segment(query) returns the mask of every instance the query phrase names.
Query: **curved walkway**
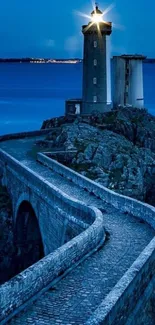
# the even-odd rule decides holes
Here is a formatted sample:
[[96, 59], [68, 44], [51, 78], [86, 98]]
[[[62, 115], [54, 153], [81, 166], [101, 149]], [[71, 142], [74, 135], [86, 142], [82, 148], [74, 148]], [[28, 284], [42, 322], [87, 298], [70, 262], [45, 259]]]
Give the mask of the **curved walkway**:
[[26, 154], [34, 140], [29, 138], [28, 140], [18, 140], [9, 141], [5, 143], [1, 143], [0, 147], [33, 170], [71, 196], [83, 201], [88, 205], [92, 205], [97, 207], [102, 210], [106, 229], [110, 234], [109, 239], [102, 249], [87, 259], [53, 287], [52, 287], [31, 305], [12, 319], [8, 324], [16, 325], [17, 324], [49, 324], [58, 325], [84, 324], [101, 302], [127, 270], [154, 236], [154, 231], [147, 225], [139, 221], [131, 215], [122, 213], [110, 205], [92, 195], [86, 191], [52, 171], [36, 162]]

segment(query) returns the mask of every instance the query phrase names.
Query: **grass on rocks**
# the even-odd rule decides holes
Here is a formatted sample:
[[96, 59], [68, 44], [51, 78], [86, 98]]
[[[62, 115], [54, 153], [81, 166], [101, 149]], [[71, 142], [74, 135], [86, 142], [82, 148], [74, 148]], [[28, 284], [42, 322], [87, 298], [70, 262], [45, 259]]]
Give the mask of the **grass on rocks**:
[[30, 149], [27, 153], [27, 156], [30, 157], [35, 160], [37, 159], [37, 155], [40, 151], [41, 153], [43, 152], [50, 151], [48, 148], [42, 147], [38, 145], [33, 145], [31, 149], [31, 151]]

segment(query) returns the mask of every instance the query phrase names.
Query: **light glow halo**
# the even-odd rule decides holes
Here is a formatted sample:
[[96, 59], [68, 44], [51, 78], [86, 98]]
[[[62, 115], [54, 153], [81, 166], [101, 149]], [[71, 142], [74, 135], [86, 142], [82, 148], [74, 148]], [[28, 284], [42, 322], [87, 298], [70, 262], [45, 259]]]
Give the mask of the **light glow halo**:
[[103, 12], [102, 14], [98, 14], [96, 11], [96, 5], [98, 8], [97, 4], [96, 2], [93, 6], [94, 13], [93, 15], [89, 15], [81, 12], [77, 12], [76, 10], [76, 12], [79, 16], [89, 19], [90, 19], [90, 24], [87, 25], [89, 26], [88, 29], [93, 25], [96, 24], [99, 29], [99, 23], [101, 23], [101, 22], [107, 25], [109, 25], [109, 23], [104, 20], [103, 17], [110, 11], [115, 7], [114, 3], [113, 3], [106, 8]]
[[98, 24], [99, 22], [103, 22], [103, 16], [104, 15], [100, 14], [95, 13], [95, 14], [91, 16], [91, 21], [94, 23]]

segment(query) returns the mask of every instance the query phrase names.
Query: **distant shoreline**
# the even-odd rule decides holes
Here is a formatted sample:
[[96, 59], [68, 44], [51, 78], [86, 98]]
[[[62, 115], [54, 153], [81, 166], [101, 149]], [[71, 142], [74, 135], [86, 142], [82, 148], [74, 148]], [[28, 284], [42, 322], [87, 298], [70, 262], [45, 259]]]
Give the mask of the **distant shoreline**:
[[66, 63], [71, 64], [75, 64], [83, 62], [81, 61], [83, 60], [78, 58], [72, 59], [52, 59], [36, 58], [10, 58], [6, 59], [0, 58], [0, 63], [33, 63], [40, 63], [57, 64], [64, 64]]
[[[36, 58], [10, 58], [4, 59], [6, 58], [0, 58], [0, 63], [23, 63], [40, 64], [73, 64], [82, 63], [83, 61], [83, 60], [78, 58], [64, 59], [54, 59]], [[155, 63], [155, 58], [149, 58], [142, 61], [145, 63]]]
[[153, 58], [149, 58], [151, 59], [146, 59], [145, 58], [144, 63], [155, 63], [155, 59]]

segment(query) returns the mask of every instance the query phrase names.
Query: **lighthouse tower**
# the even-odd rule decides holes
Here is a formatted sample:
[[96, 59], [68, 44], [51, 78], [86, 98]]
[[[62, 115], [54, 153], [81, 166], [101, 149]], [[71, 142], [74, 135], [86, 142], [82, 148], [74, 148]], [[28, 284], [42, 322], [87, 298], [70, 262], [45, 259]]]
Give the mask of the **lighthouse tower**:
[[84, 35], [84, 50], [83, 73], [83, 94], [81, 112], [82, 115], [90, 115], [93, 111], [97, 111], [102, 113], [110, 110], [112, 105], [111, 94], [111, 81], [110, 60], [109, 37], [112, 32], [112, 23], [103, 21], [103, 14], [97, 5], [96, 5], [91, 15], [91, 22], [81, 28]]

